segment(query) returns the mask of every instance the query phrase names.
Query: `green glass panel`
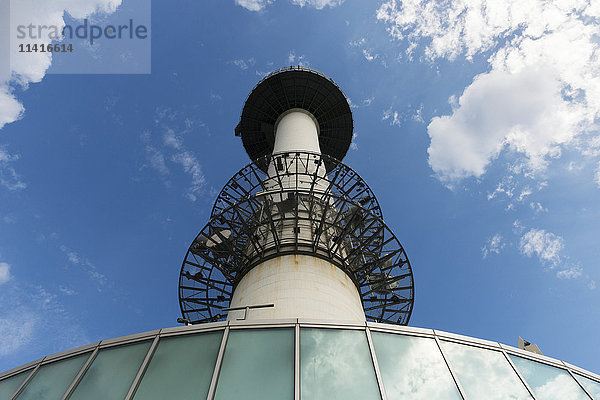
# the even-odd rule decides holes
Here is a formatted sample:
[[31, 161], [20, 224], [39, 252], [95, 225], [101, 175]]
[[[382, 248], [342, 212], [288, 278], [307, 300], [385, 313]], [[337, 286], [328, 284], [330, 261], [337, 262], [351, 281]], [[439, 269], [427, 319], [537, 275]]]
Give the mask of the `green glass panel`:
[[230, 331], [219, 375], [215, 396], [215, 400], [230, 400], [234, 399], [255, 400], [278, 400], [293, 399], [294, 395], [294, 329], [245, 329]]
[[300, 331], [301, 400], [347, 400], [358, 399], [362, 400], [381, 399], [366, 336], [365, 330], [314, 329], [306, 328]]
[[441, 344], [451, 366], [462, 386], [468, 399], [473, 400], [512, 400], [531, 399], [531, 396], [507, 360], [502, 352], [449, 342], [442, 341]]
[[462, 399], [439, 349], [434, 339], [424, 338], [377, 332], [372, 332], [372, 337], [383, 382], [389, 400], [403, 399], [428, 400], [432, 399], [441, 400], [458, 400]]
[[509, 355], [516, 367], [533, 391], [538, 400], [589, 400], [589, 398], [569, 373], [565, 370], [513, 355]]
[[90, 355], [90, 353], [85, 354], [65, 359], [41, 366], [31, 380], [17, 398], [19, 400], [60, 400]]
[[14, 394], [23, 382], [32, 371], [33, 370], [29, 370], [13, 376], [9, 378], [4, 379], [0, 381], [0, 399], [4, 400], [5, 399], [10, 399]]
[[576, 374], [577, 378], [582, 385], [584, 386], [588, 393], [590, 393], [594, 399], [595, 400], [600, 400], [600, 382], [598, 382], [583, 376], [579, 374]]
[[209, 333], [178, 336], [160, 339], [158, 346], [135, 394], [134, 399], [139, 400], [153, 400], [176, 399], [181, 400], [206, 399], [220, 345], [223, 331]]
[[101, 349], [77, 386], [69, 400], [120, 400], [124, 399], [144, 359], [151, 344], [150, 340], [133, 344]]

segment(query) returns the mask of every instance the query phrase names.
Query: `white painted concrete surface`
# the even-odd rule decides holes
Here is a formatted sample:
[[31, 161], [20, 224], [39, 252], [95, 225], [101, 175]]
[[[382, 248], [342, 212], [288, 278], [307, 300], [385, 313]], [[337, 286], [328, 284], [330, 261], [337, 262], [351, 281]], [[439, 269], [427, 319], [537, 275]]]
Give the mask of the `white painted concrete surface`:
[[[297, 161], [293, 157], [283, 156], [287, 153], [306, 152], [321, 154], [318, 133], [319, 129], [318, 124], [313, 115], [302, 109], [292, 109], [285, 112], [277, 121], [275, 127], [275, 140], [273, 153], [276, 157], [269, 166], [267, 172], [270, 177], [281, 175], [277, 182], [269, 182], [266, 186], [266, 190], [283, 188], [296, 189], [303, 189], [324, 190], [329, 185], [326, 176], [326, 169], [324, 163], [318, 164], [304, 161], [296, 165]], [[296, 171], [297, 169], [306, 172], [311, 176], [304, 174], [298, 177], [294, 174], [282, 174], [282, 171]], [[315, 172], [319, 178], [314, 186], [312, 176]], [[274, 198], [273, 201], [281, 201], [281, 199]]]
[[318, 130], [317, 123], [313, 116], [304, 110], [298, 109], [292, 109], [285, 113], [278, 121], [275, 128], [276, 130], [273, 154], [277, 154], [282, 152], [297, 151], [307, 151], [321, 154], [318, 137]]
[[[290, 318], [329, 319], [352, 321], [366, 321], [359, 294], [353, 282], [341, 269], [326, 261], [315, 257], [303, 255], [288, 255], [266, 261], [252, 269], [239, 283], [234, 293], [230, 307], [241, 307], [264, 304], [274, 303], [274, 308], [250, 309], [247, 316], [248, 320]], [[231, 311], [228, 316], [229, 321], [244, 317], [244, 311]]]
[[[274, 304], [273, 308], [250, 309], [246, 318], [250, 320], [290, 318], [326, 319], [354, 321], [365, 321], [365, 316], [358, 290], [350, 278], [339, 268], [327, 261], [316, 257], [304, 255], [287, 255], [268, 260], [253, 268], [240, 282], [234, 291], [230, 308]], [[268, 168], [267, 174], [272, 177], [283, 171], [296, 171], [292, 157], [283, 157], [284, 153], [303, 152], [320, 153], [317, 122], [311, 114], [303, 110], [292, 109], [282, 115], [276, 125], [275, 141], [273, 155], [282, 154], [272, 161]], [[276, 192], [270, 197], [274, 204], [287, 199], [287, 192], [281, 195], [281, 189], [299, 190], [310, 189], [317, 191], [328, 186], [324, 164], [307, 163], [320, 178], [314, 188], [310, 180], [304, 176], [305, 182], [294, 174], [285, 174], [278, 179], [271, 181], [272, 188], [266, 185], [266, 192], [272, 190]], [[281, 242], [295, 242], [297, 233], [294, 232], [295, 223], [292, 218], [278, 225], [278, 236]], [[307, 222], [302, 222], [298, 235], [310, 244], [315, 227], [306, 226]], [[228, 320], [244, 317], [245, 310], [228, 312]], [[264, 246], [274, 239], [272, 235], [262, 233], [259, 237], [266, 237]], [[297, 210], [300, 214], [310, 212], [299, 204]], [[271, 230], [271, 226], [264, 226], [257, 229]], [[320, 207], [315, 207], [311, 212], [321, 212]], [[271, 212], [278, 212], [274, 205]]]

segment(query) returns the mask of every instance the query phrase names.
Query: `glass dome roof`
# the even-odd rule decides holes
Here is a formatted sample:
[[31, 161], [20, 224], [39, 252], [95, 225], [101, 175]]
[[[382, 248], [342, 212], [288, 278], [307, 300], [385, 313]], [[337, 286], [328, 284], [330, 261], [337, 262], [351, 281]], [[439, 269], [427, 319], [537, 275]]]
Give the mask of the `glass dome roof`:
[[134, 399], [138, 400], [191, 399], [223, 400], [228, 399], [306, 399], [445, 399], [493, 400], [518, 399], [557, 400], [600, 399], [600, 376], [560, 361], [496, 343], [433, 330], [374, 323], [354, 324], [319, 321], [282, 320], [278, 321], [230, 321], [164, 329], [103, 341], [50, 356], [0, 374], [0, 399], [30, 400], [93, 399]]

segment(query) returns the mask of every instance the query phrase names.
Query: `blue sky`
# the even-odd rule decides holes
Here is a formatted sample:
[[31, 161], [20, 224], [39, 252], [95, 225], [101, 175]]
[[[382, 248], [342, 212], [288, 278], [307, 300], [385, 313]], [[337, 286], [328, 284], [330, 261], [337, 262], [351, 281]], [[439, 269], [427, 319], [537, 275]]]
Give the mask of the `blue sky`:
[[[214, 198], [226, 181], [249, 161], [234, 131], [246, 96], [264, 74], [287, 65], [308, 65], [333, 77], [352, 103], [356, 137], [344, 161], [361, 174], [377, 195], [386, 221], [404, 245], [414, 270], [416, 297], [411, 324], [517, 345], [518, 335], [538, 344], [545, 354], [599, 373], [600, 351], [596, 338], [600, 325], [600, 245], [600, 60], [600, 5], [585, 0], [496, 2], [467, 0], [449, 5], [427, 1], [251, 0], [157, 1], [152, 1], [151, 74], [61, 74], [47, 58], [12, 59], [12, 74], [0, 77], [0, 372], [46, 355], [102, 339], [175, 325], [179, 312], [177, 289], [179, 268], [190, 242], [207, 221]], [[33, 10], [33, 0], [22, 1], [14, 13], [50, 24], [90, 16], [99, 20], [127, 12], [134, 0], [46, 0], [47, 8]], [[86, 48], [100, 64], [111, 47]], [[53, 62], [69, 63], [68, 54]]]

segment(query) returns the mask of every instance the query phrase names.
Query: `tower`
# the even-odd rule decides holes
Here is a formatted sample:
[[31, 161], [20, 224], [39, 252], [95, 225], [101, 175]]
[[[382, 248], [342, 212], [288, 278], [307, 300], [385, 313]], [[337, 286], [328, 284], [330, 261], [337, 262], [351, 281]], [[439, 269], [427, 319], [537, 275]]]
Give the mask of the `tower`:
[[404, 249], [385, 223], [376, 197], [363, 179], [342, 161], [351, 143], [353, 132], [353, 119], [348, 101], [338, 86], [329, 78], [317, 71], [302, 67], [290, 67], [270, 73], [256, 85], [246, 100], [235, 134], [240, 137], [252, 162], [233, 176], [218, 195], [209, 221], [190, 246], [182, 266], [179, 285], [179, 298], [183, 319], [193, 324], [228, 319], [271, 319], [296, 318], [383, 322], [406, 325], [411, 315], [414, 293], [412, 270]]

